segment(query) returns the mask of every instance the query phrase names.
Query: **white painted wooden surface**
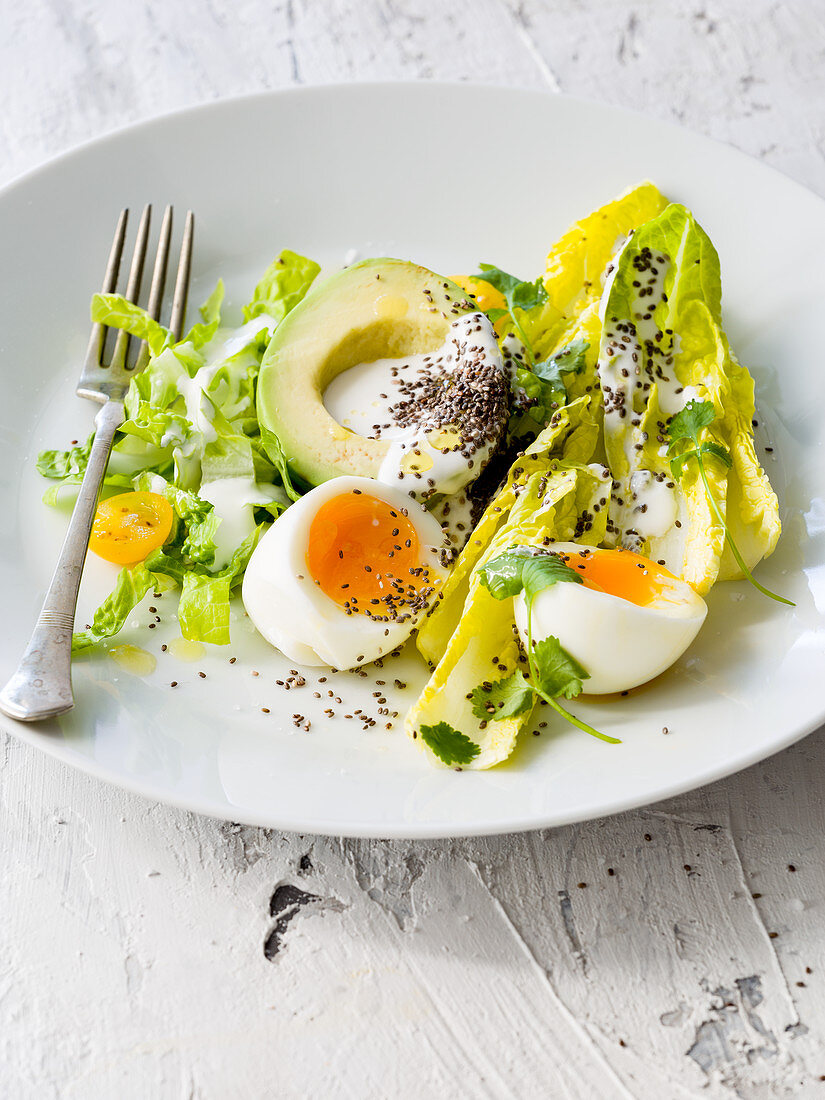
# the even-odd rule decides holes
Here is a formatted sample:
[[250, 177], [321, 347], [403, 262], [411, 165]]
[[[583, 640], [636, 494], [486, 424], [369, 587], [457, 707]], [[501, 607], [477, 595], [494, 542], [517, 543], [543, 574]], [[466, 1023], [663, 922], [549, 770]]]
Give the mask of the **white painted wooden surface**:
[[[0, 734], [0, 1096], [7, 1098], [159, 1098], [448, 1097], [591, 1098], [802, 1097], [825, 1095], [825, 815], [820, 789], [825, 769], [823, 732], [738, 777], [655, 807], [587, 825], [516, 837], [437, 843], [317, 840], [200, 819], [105, 787]], [[522, 0], [239, 0], [234, 5], [190, 0], [0, 0], [0, 181], [103, 131], [177, 107], [257, 89], [347, 79], [456, 77], [559, 90], [633, 106], [729, 141], [825, 194], [825, 3], [756, 0]]]

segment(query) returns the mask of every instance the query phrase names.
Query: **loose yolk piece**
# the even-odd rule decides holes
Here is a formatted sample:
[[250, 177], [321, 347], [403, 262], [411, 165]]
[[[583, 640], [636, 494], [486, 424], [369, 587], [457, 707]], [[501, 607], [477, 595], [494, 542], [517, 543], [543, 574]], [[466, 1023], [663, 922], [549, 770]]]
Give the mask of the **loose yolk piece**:
[[149, 492], [128, 492], [111, 497], [99, 504], [93, 524], [88, 548], [107, 561], [122, 565], [133, 565], [144, 560], [152, 551], [163, 545], [170, 533], [174, 517], [173, 509], [165, 497]]
[[382, 604], [388, 595], [399, 597], [409, 592], [410, 585], [417, 587], [415, 574], [410, 574], [411, 569], [418, 571], [421, 565], [421, 552], [417, 532], [407, 516], [384, 500], [363, 492], [352, 491], [330, 499], [319, 507], [310, 526], [306, 561], [310, 575], [324, 593], [339, 605], [380, 614]]
[[467, 293], [474, 297], [480, 309], [485, 311], [491, 309], [506, 309], [506, 303], [504, 295], [489, 283], [481, 279], [475, 279], [465, 275], [454, 276], [452, 280]]
[[663, 566], [629, 550], [618, 549], [614, 550], [598, 550], [585, 554], [563, 554], [566, 563], [582, 575], [585, 586], [606, 592], [640, 606], [646, 606], [655, 600], [669, 586], [680, 581]]

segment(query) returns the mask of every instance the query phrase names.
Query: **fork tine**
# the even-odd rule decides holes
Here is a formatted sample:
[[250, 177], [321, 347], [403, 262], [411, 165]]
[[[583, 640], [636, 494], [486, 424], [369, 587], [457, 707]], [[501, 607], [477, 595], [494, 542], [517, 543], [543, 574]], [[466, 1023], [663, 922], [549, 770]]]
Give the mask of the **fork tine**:
[[172, 311], [169, 327], [176, 340], [180, 340], [186, 310], [192, 253], [194, 224], [194, 214], [188, 210], [186, 219], [179, 263], [174, 291]]
[[[164, 291], [168, 264], [170, 242], [172, 229], [173, 211], [172, 205], [168, 205], [165, 210], [161, 225], [158, 245], [150, 289], [147, 311], [154, 320], [158, 319]], [[149, 347], [147, 341], [142, 341], [135, 367], [135, 371], [141, 371], [146, 365], [149, 358]]]
[[[116, 286], [125, 237], [129, 211], [126, 207], [120, 213], [108, 260], [101, 293], [112, 293]], [[107, 327], [99, 323], [93, 323], [85, 361], [87, 367], [99, 366]]]
[[[151, 216], [151, 205], [147, 204], [144, 209], [138, 229], [127, 285], [124, 296], [129, 302], [136, 303], [139, 293], [145, 259]], [[116, 370], [124, 366], [130, 339], [129, 334], [123, 330], [119, 330], [110, 364], [111, 370]]]

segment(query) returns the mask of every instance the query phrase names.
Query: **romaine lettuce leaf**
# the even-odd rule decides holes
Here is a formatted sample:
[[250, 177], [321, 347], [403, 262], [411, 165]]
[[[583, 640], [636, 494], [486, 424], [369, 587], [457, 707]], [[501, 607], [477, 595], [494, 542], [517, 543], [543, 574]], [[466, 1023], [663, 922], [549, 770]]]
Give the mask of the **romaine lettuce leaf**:
[[[180, 489], [170, 483], [162, 488], [163, 494], [172, 505], [176, 516], [180, 521], [181, 537], [174, 540], [174, 544], [179, 546], [180, 554], [186, 562], [209, 567], [214, 565], [216, 550], [215, 538], [220, 520], [211, 503], [193, 492]], [[155, 486], [154, 491], [160, 491], [160, 486]]]
[[497, 600], [480, 580], [479, 567], [516, 545], [539, 545], [546, 539], [597, 545], [604, 537], [608, 509], [601, 503], [610, 493], [604, 469], [555, 460], [547, 464], [525, 462], [517, 494], [509, 510], [506, 522], [500, 527], [469, 577], [466, 596], [456, 626], [422, 694], [411, 709], [406, 720], [406, 730], [426, 751], [427, 745], [418, 735], [422, 726], [446, 722], [479, 746], [479, 754], [464, 766], [473, 769], [487, 769], [510, 756], [518, 734], [530, 718], [533, 706], [500, 721], [486, 721], [474, 712], [473, 690], [481, 684], [498, 681], [517, 671], [523, 663], [515, 634], [512, 599]]
[[261, 424], [261, 441], [266, 454], [280, 475], [284, 488], [291, 501], [299, 499], [301, 493], [295, 484], [296, 478], [289, 469], [288, 460], [278, 436], [265, 425]]
[[442, 588], [442, 597], [420, 627], [417, 637], [417, 645], [424, 658], [434, 665], [440, 660], [450, 639], [457, 627], [468, 595], [470, 576], [477, 563], [487, 559], [490, 546], [499, 531], [508, 524], [513, 509], [523, 489], [526, 475], [548, 473], [553, 462], [561, 458], [584, 465], [592, 459], [599, 435], [599, 424], [595, 417], [590, 395], [584, 395], [553, 414], [547, 427], [512, 466], [502, 487], [480, 519]]
[[85, 472], [95, 435], [94, 430], [82, 444], [77, 444], [65, 450], [45, 450], [39, 453], [35, 467], [42, 476], [52, 479], [64, 479], [77, 474], [81, 475]]
[[[37, 470], [42, 476], [59, 481], [58, 485], [51, 486], [43, 493], [43, 503], [55, 507], [60, 500], [63, 489], [78, 486], [82, 482], [88, 462], [94, 437], [93, 431], [84, 443], [75, 445], [63, 451], [53, 450], [40, 452], [37, 459]], [[102, 489], [130, 489], [132, 484], [130, 476], [110, 467], [104, 478]]]
[[[670, 419], [690, 398], [713, 403], [717, 418], [702, 431], [702, 441], [739, 455], [730, 474], [722, 462], [706, 464], [713, 494], [722, 511], [733, 503], [731, 532], [737, 545], [741, 534], [749, 567], [774, 548], [779, 528], [776, 500], [753, 454], [750, 422], [754, 411], [750, 376], [733, 359], [721, 323], [721, 278], [718, 257], [708, 237], [685, 207], [674, 204], [635, 232], [620, 253], [603, 305], [604, 325], [598, 368], [605, 402], [604, 441], [607, 462], [618, 484], [611, 514], [613, 540], [662, 562], [704, 594], [720, 575], [725, 547], [724, 530], [712, 511], [696, 463], [689, 464], [679, 484], [672, 481], [666, 450], [662, 445]], [[735, 575], [735, 563], [727, 560], [723, 575]], [[751, 487], [746, 503], [744, 484]]]
[[667, 201], [654, 185], [648, 182], [629, 190], [569, 228], [547, 255], [544, 280], [549, 302], [560, 318], [557, 327], [548, 329], [543, 337], [535, 338], [540, 351], [546, 355], [558, 344], [560, 332], [589, 305], [601, 297], [605, 272], [612, 257], [629, 233], [661, 213], [667, 205]]

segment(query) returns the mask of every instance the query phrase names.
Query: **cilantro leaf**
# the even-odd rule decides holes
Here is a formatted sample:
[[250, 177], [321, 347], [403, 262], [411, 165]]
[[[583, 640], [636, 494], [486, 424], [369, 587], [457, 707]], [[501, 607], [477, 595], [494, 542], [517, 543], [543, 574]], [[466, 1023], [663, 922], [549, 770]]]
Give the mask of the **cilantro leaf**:
[[509, 676], [488, 685], [482, 684], [475, 688], [471, 694], [473, 714], [481, 720], [489, 720], [498, 721], [522, 714], [533, 705], [533, 691], [531, 685], [519, 670]]
[[670, 459], [670, 467], [674, 480], [680, 481], [684, 472], [684, 468], [690, 458], [698, 456], [698, 450], [694, 448], [681, 454], [675, 455]]
[[727, 468], [732, 468], [732, 460], [729, 451], [721, 445], [711, 441], [707, 441], [702, 443], [699, 449], [699, 454], [712, 454], [723, 462]]
[[442, 721], [432, 726], [422, 725], [419, 731], [421, 738], [431, 751], [447, 765], [460, 765], [470, 763], [481, 751], [479, 746], [464, 734], [457, 730], [448, 723]]
[[560, 582], [568, 582], [583, 584], [583, 577], [566, 563], [561, 557], [555, 554], [541, 554], [524, 561], [522, 569], [522, 582], [526, 598], [530, 601], [541, 591]]
[[668, 452], [672, 451], [674, 443], [680, 439], [687, 439], [692, 441], [698, 446], [700, 432], [714, 422], [716, 418], [716, 413], [712, 402], [707, 401], [701, 402], [694, 400], [689, 400], [682, 410], [671, 419], [668, 431], [671, 442]]
[[492, 265], [480, 263], [480, 274], [472, 278], [478, 278], [488, 283], [496, 289], [504, 296], [510, 311], [514, 308], [528, 311], [547, 301], [547, 292], [541, 277], [532, 282], [522, 280]]
[[519, 594], [523, 590], [522, 573], [525, 560], [533, 556], [528, 547], [512, 547], [488, 562], [479, 569], [479, 580], [495, 599], [502, 600]]
[[589, 675], [582, 667], [561, 645], [559, 639], [553, 636], [548, 636], [533, 647], [533, 657], [539, 686], [543, 692], [554, 698], [561, 696], [568, 699], [574, 698], [581, 693], [583, 680], [588, 679]]
[[533, 369], [535, 374], [545, 382], [549, 383], [556, 389], [560, 389], [566, 398], [566, 389], [561, 375], [568, 373], [581, 373], [585, 366], [585, 355], [590, 346], [588, 342], [579, 336], [546, 360], [536, 363]]
[[511, 434], [524, 434], [524, 430], [529, 430], [531, 421], [540, 427], [547, 422], [555, 409], [566, 404], [568, 399], [568, 391], [562, 376], [580, 373], [586, 366], [585, 356], [590, 344], [582, 338], [576, 338], [554, 355], [529, 367], [523, 366], [517, 368], [515, 382], [515, 420], [510, 427]]
[[[547, 301], [548, 295], [541, 276], [532, 282], [522, 280], [492, 265], [480, 263], [480, 274], [470, 277], [485, 281], [503, 295], [514, 328], [525, 350], [526, 356], [531, 364], [534, 360], [532, 345], [515, 311], [527, 312], [541, 306]], [[492, 310], [497, 321], [506, 311]]]
[[[700, 402], [692, 400], [687, 402], [684, 408], [671, 419], [667, 432], [669, 438], [668, 453], [671, 457], [670, 465], [675, 481], [682, 478], [685, 466], [690, 459], [695, 459], [711, 509], [725, 533], [725, 537], [732, 554], [744, 577], [756, 588], [769, 598], [790, 606], [796, 606], [793, 602], [761, 585], [753, 576], [734, 541], [720, 506], [710, 486], [704, 462], [704, 455], [709, 454], [723, 462], [729, 469], [732, 465], [730, 452], [720, 444], [710, 440], [699, 441], [700, 432], [711, 425], [716, 419], [716, 413], [713, 405], [710, 401]], [[681, 440], [689, 440], [695, 447], [680, 451], [676, 450]]]
[[534, 693], [556, 710], [564, 719], [584, 731], [608, 743], [619, 743], [617, 739], [604, 734], [569, 712], [556, 701], [558, 697], [572, 698], [581, 693], [583, 681], [589, 678], [589, 674], [561, 645], [558, 638], [550, 636], [534, 645], [532, 633], [532, 604], [537, 594], [559, 582], [583, 583], [582, 576], [565, 563], [561, 555], [553, 552], [537, 553], [528, 546], [515, 546], [500, 554], [478, 570], [480, 580], [494, 598], [501, 600], [524, 592], [527, 609], [527, 657], [530, 676], [529, 680], [518, 670], [505, 679], [492, 683], [486, 682], [474, 689], [470, 696], [473, 715], [482, 721], [499, 720], [523, 713], [530, 707], [530, 694]]
[[[670, 463], [671, 470], [676, 480], [680, 480], [689, 459], [695, 458], [700, 461], [703, 454], [712, 454], [730, 468], [732, 464], [730, 452], [720, 444], [710, 441], [700, 442], [700, 432], [715, 422], [716, 414], [713, 404], [708, 401], [700, 402], [691, 399], [671, 420], [668, 430], [669, 443], [668, 454], [672, 456]], [[694, 443], [694, 448], [676, 453], [681, 440], [687, 440]]]
[[583, 583], [582, 577], [564, 562], [560, 556], [551, 552], [538, 554], [530, 547], [516, 545], [485, 564], [479, 571], [480, 581], [496, 599], [500, 600], [517, 595], [523, 590], [530, 601], [540, 591], [559, 582]]

